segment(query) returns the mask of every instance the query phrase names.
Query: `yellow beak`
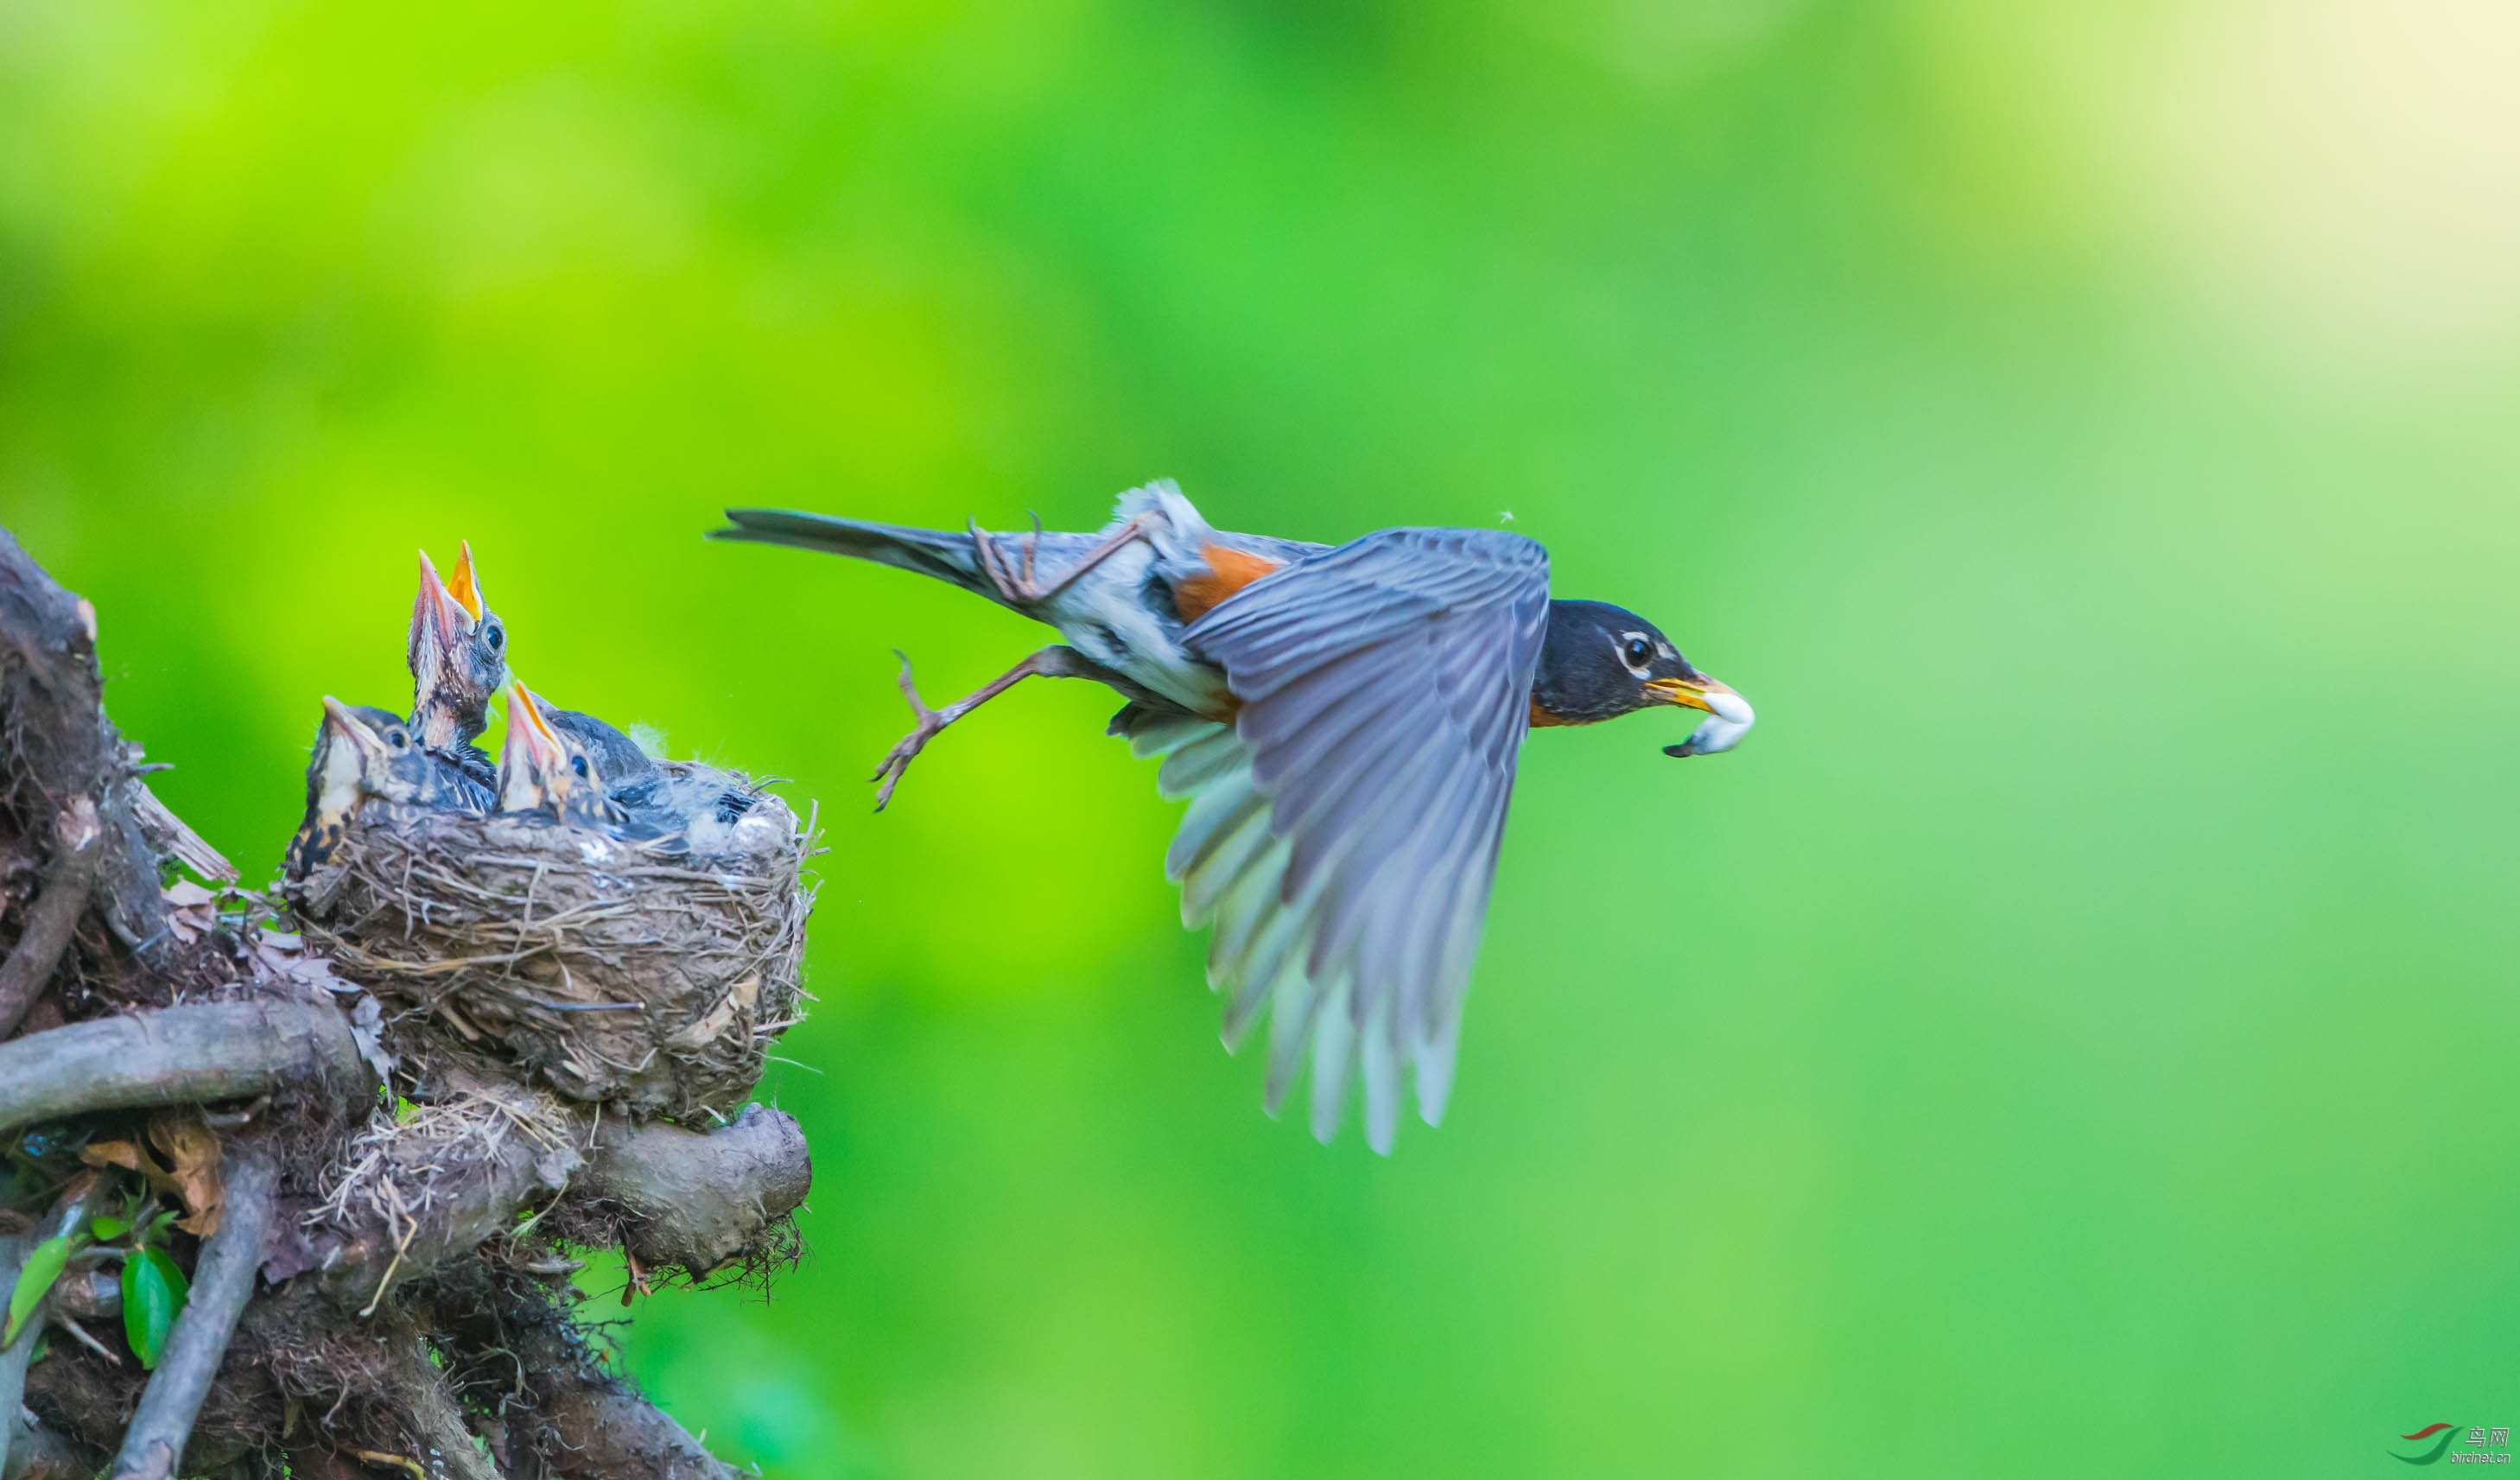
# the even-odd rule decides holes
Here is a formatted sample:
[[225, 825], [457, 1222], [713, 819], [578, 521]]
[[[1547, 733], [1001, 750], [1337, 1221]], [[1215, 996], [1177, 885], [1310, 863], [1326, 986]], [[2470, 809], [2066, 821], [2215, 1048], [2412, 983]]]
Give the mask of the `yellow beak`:
[[322, 701], [326, 716], [326, 728], [349, 742], [361, 753], [379, 761], [384, 760], [388, 752], [383, 740], [376, 731], [335, 696], [325, 695]]
[[1748, 723], [1752, 717], [1750, 707], [1730, 686], [1701, 674], [1697, 679], [1658, 678], [1647, 681], [1644, 688], [1662, 701], [1678, 706], [1697, 709], [1736, 723]]
[[484, 615], [485, 605], [478, 588], [477, 576], [469, 541], [461, 542], [460, 556], [452, 579], [446, 585], [447, 592], [466, 611], [473, 622], [478, 623]]

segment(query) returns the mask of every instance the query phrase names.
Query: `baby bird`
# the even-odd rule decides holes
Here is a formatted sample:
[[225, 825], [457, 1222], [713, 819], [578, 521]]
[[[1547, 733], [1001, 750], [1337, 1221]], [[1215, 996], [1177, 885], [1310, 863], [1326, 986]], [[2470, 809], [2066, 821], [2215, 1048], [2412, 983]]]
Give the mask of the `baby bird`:
[[508, 724], [497, 775], [497, 810], [503, 813], [546, 812], [561, 821], [602, 829], [613, 813], [602, 778], [582, 743], [553, 728], [539, 700], [523, 684], [509, 683]]
[[772, 825], [756, 807], [761, 792], [742, 779], [701, 763], [651, 763], [654, 778], [632, 790], [612, 794], [622, 811], [616, 835], [659, 853], [711, 855], [752, 852], [766, 845], [758, 829]]
[[[778, 845], [784, 825], [756, 806], [758, 792], [726, 772], [698, 763], [655, 763], [624, 735], [593, 717], [551, 710], [527, 686], [510, 679], [507, 732], [497, 772], [496, 810], [503, 814], [540, 814], [573, 826], [596, 830], [611, 839], [664, 856], [741, 854]], [[597, 758], [608, 745], [614, 752], [616, 772], [634, 777], [628, 786], [613, 789]]]
[[441, 579], [425, 551], [420, 554], [421, 581], [408, 636], [407, 662], [416, 684], [412, 724], [423, 746], [451, 753], [470, 749], [486, 728], [489, 701], [507, 678], [505, 626], [482, 605], [468, 542], [463, 548], [452, 585]]
[[[484, 731], [491, 697], [514, 679], [504, 623], [486, 605], [470, 544], [465, 541], [451, 580], [441, 581], [424, 552], [421, 557], [423, 578], [411, 627], [409, 662], [415, 679], [415, 714], [425, 744], [451, 754], [487, 785], [494, 785], [492, 765], [472, 742]], [[552, 730], [574, 740], [608, 789], [617, 791], [656, 780], [653, 763], [626, 734], [594, 716], [537, 701], [537, 710]]]
[[540, 712], [553, 730], [586, 756], [610, 796], [622, 801], [658, 784], [663, 778], [656, 764], [630, 736], [591, 714], [544, 706]]
[[303, 821], [286, 855], [285, 869], [296, 877], [329, 861], [350, 822], [372, 801], [393, 806], [475, 813], [487, 811], [491, 797], [457, 766], [418, 745], [399, 715], [376, 706], [349, 706], [327, 695], [308, 771], [307, 803]]

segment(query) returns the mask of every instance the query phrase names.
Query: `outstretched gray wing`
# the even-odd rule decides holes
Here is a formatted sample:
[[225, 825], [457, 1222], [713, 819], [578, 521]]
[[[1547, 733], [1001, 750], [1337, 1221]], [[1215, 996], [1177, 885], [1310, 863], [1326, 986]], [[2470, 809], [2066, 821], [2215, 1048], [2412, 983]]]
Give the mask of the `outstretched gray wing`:
[[1450, 1090], [1461, 1007], [1487, 904], [1548, 614], [1548, 558], [1536, 542], [1496, 531], [1402, 528], [1378, 533], [1290, 564], [1248, 586], [1188, 628], [1186, 645], [1222, 668], [1240, 707], [1233, 724], [1162, 720], [1133, 737], [1141, 753], [1167, 753], [1160, 784], [1167, 796], [1195, 795], [1167, 858], [1168, 874], [1182, 885], [1185, 922], [1214, 921], [1210, 983], [1229, 994], [1225, 1038], [1238, 1046], [1264, 1005], [1273, 1014], [1269, 1104], [1276, 1111], [1309, 1038], [1314, 1057], [1313, 1130], [1326, 1141], [1337, 1129], [1350, 1072], [1362, 1067], [1370, 1143], [1387, 1152], [1397, 1127], [1400, 1065], [1414, 1062], [1421, 1115], [1436, 1124]]

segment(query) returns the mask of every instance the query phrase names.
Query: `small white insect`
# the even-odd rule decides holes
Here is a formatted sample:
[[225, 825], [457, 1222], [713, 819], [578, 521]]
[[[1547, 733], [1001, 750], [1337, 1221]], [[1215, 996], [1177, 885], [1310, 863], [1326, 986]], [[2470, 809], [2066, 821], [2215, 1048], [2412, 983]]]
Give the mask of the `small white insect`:
[[1683, 757], [1720, 753], [1734, 747], [1755, 724], [1755, 713], [1750, 705], [1735, 694], [1709, 695], [1710, 715], [1679, 744], [1666, 746], [1665, 752], [1676, 757]]

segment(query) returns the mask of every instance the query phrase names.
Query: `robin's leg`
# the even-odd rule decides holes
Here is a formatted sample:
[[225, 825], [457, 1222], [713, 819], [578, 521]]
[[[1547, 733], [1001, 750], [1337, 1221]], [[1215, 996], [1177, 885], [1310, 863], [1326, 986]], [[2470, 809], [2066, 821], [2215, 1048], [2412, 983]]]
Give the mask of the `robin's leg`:
[[870, 780], [880, 784], [876, 809], [881, 812], [910, 763], [931, 738], [983, 703], [1030, 676], [1094, 678], [1130, 692], [1138, 687], [1063, 645], [1055, 645], [1042, 649], [980, 689], [939, 710], [930, 710], [923, 702], [916, 687], [908, 657], [896, 651], [902, 662], [898, 683], [918, 721], [914, 730], [892, 748]]
[[1039, 532], [1037, 516], [1034, 530], [1025, 537], [1019, 563], [1001, 554], [996, 547], [996, 537], [978, 528], [974, 520], [967, 522], [982, 570], [1008, 604], [1020, 606], [1037, 605], [1051, 598], [1139, 536], [1143, 520], [1135, 516], [1109, 537], [1085, 554], [1052, 581], [1044, 582], [1035, 579], [1034, 563]]

